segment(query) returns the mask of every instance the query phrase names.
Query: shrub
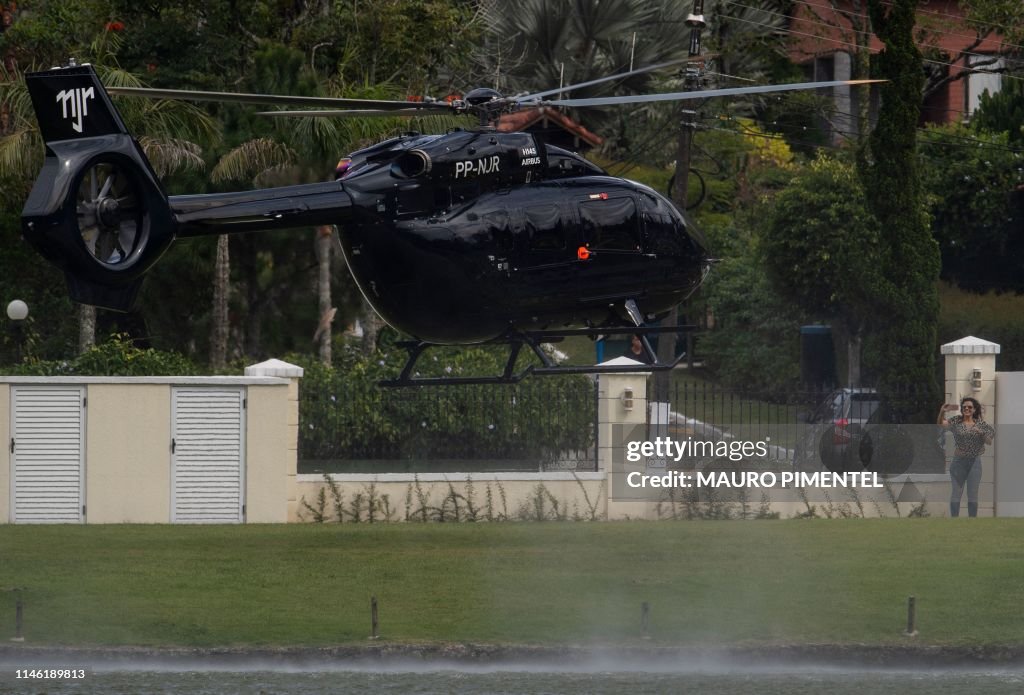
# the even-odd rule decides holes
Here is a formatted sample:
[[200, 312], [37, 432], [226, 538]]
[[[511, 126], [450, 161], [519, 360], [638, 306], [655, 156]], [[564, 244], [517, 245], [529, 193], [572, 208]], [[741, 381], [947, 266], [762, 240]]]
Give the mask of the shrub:
[[44, 361], [32, 360], [10, 367], [10, 374], [36, 376], [186, 376], [200, 374], [201, 370], [195, 363], [179, 353], [158, 350], [151, 348], [142, 349], [134, 345], [128, 335], [115, 333], [106, 341], [91, 348], [75, 359], [62, 361], [50, 360]]

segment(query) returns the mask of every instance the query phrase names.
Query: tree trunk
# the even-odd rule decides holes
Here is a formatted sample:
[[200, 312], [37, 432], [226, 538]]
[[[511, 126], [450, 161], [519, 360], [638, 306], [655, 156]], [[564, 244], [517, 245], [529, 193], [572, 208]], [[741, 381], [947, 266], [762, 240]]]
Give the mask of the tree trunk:
[[222, 371], [226, 368], [229, 327], [229, 290], [230, 268], [229, 245], [227, 235], [218, 236], [213, 283], [213, 320], [211, 328], [210, 347], [210, 364], [214, 372]]
[[364, 297], [362, 301], [363, 305], [363, 312], [362, 325], [363, 329], [362, 348], [363, 353], [368, 355], [373, 353], [377, 346], [378, 335], [383, 325], [383, 323], [378, 315], [369, 303]]
[[78, 305], [79, 341], [78, 350], [79, 354], [83, 354], [95, 345], [96, 323], [96, 307], [91, 305], [83, 304]]
[[249, 235], [240, 235], [235, 249], [238, 260], [238, 266], [244, 287], [245, 304], [244, 335], [244, 351], [246, 359], [260, 359], [263, 353], [262, 346], [262, 327], [263, 313], [266, 303], [265, 298], [260, 289], [259, 282], [260, 264], [256, 242]]
[[329, 366], [332, 361], [332, 333], [331, 322], [327, 317], [332, 308], [331, 287], [331, 236], [333, 232], [333, 226], [326, 225], [317, 227], [317, 234], [316, 249], [318, 261], [318, 312], [322, 322], [326, 322], [319, 332], [319, 356], [322, 363]]
[[857, 387], [861, 386], [861, 363], [862, 337], [860, 331], [849, 331], [847, 338], [847, 386], [853, 387]]

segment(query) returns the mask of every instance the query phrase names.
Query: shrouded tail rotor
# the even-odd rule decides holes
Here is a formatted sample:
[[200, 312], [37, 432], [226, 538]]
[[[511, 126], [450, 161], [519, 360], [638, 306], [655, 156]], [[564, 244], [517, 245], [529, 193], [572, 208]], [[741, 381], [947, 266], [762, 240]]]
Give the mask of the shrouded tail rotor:
[[47, 258], [65, 272], [71, 297], [76, 301], [121, 311], [132, 309], [144, 275], [174, 240], [176, 225], [165, 194], [139, 145], [128, 133], [91, 66], [76, 66], [26, 75], [26, 80], [46, 146], [46, 159], [22, 213], [23, 236]]
[[138, 260], [145, 245], [148, 232], [141, 194], [131, 175], [116, 163], [97, 162], [84, 171], [78, 187], [76, 210], [79, 231], [87, 249], [97, 261], [113, 268], [126, 268]]

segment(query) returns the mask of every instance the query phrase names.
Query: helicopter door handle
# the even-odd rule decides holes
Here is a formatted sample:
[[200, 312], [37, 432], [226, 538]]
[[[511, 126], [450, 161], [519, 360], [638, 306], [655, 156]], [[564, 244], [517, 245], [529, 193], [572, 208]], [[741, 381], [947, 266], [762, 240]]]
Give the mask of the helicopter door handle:
[[274, 219], [280, 219], [287, 215], [288, 216], [297, 214], [304, 211], [300, 208], [290, 208], [292, 209], [278, 210], [264, 213], [264, 217]]

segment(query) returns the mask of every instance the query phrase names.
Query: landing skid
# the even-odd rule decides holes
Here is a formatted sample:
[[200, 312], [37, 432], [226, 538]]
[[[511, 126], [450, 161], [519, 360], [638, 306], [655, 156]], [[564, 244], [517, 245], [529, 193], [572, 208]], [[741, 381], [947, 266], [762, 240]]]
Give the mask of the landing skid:
[[[667, 363], [659, 362], [648, 340], [647, 335], [666, 333], [681, 333], [693, 330], [694, 326], [687, 325], [672, 327], [639, 327], [570, 329], [558, 331], [515, 332], [484, 344], [507, 345], [509, 353], [503, 372], [500, 376], [462, 377], [416, 377], [415, 367], [420, 357], [430, 348], [447, 347], [421, 341], [403, 341], [395, 344], [407, 350], [408, 357], [405, 365], [398, 378], [377, 382], [383, 387], [438, 386], [484, 384], [515, 384], [532, 375], [539, 376], [577, 374], [634, 373], [669, 370], [678, 365], [686, 355], [682, 353]], [[546, 342], [558, 342], [566, 337], [581, 335], [597, 338], [602, 336], [640, 334], [646, 355], [652, 363], [607, 366], [597, 365], [558, 365], [540, 345]], [[540, 361], [540, 365], [530, 365], [519, 371], [515, 372], [515, 365], [523, 347], [528, 347]]]

